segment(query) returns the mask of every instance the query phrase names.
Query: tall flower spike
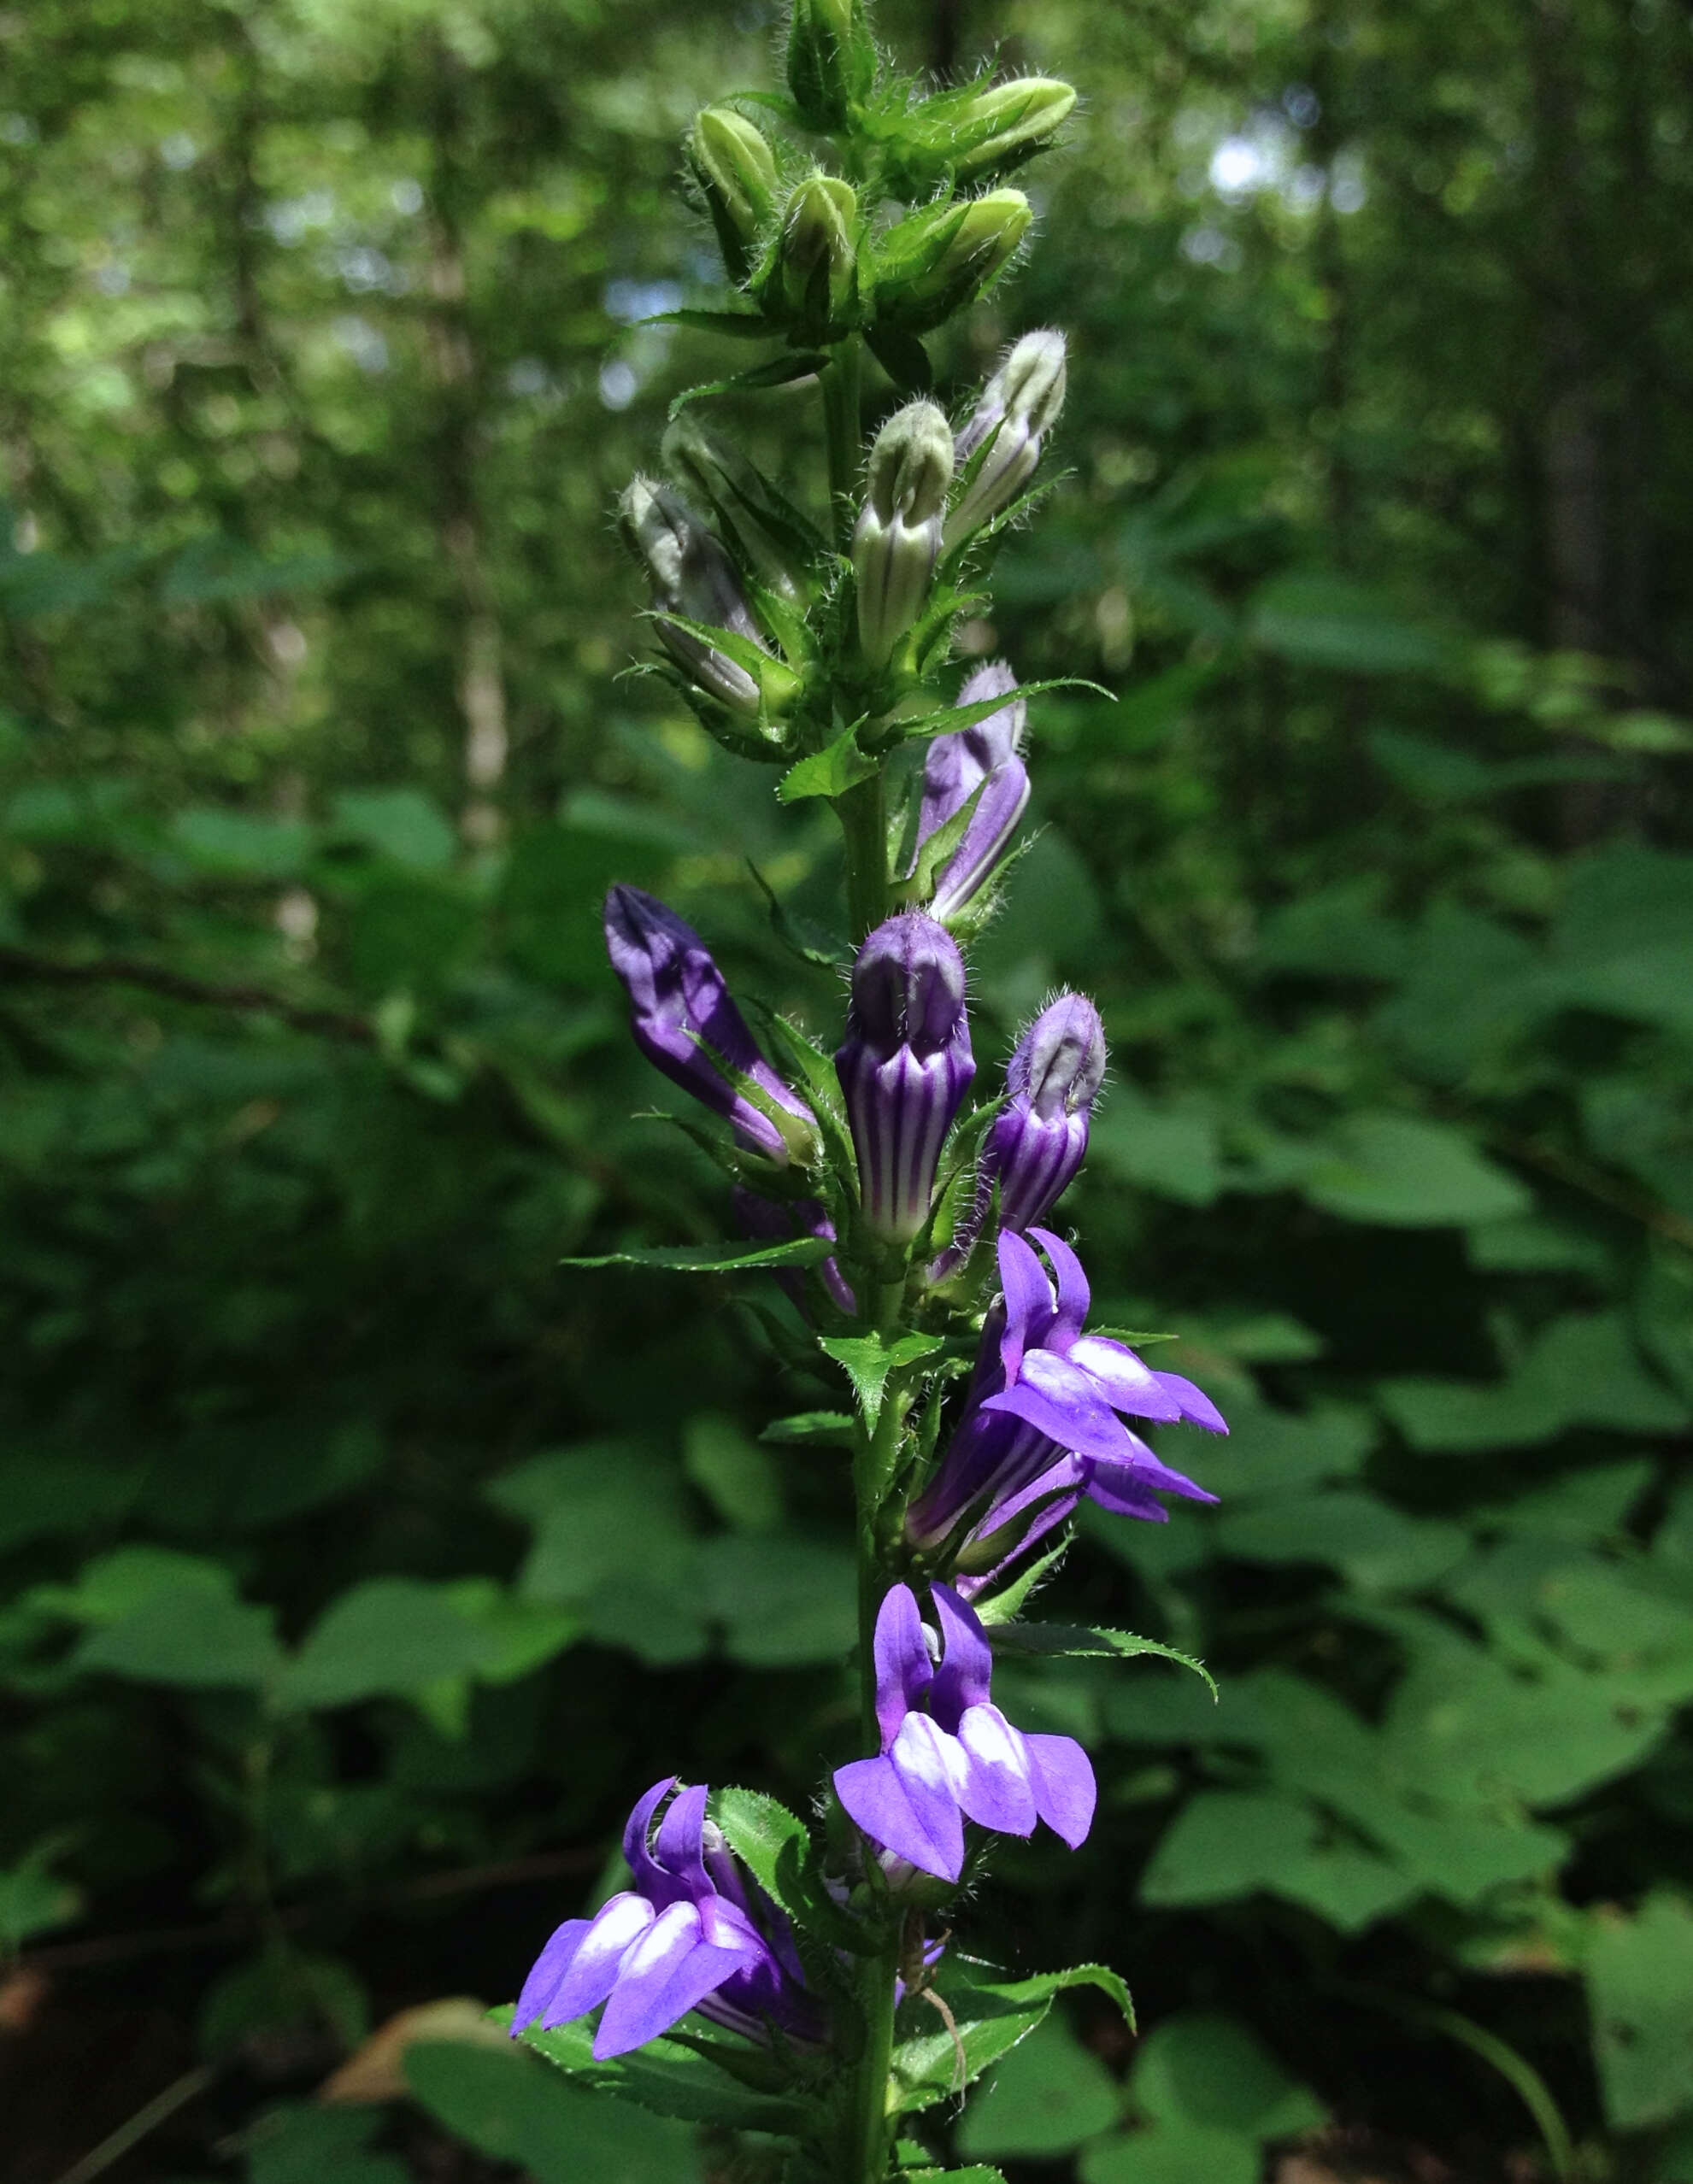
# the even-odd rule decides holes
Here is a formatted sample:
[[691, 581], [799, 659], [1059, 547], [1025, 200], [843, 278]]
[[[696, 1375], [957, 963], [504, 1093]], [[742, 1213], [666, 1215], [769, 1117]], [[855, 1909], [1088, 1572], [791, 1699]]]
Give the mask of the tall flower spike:
[[[779, 1165], [809, 1164], [817, 1151], [817, 1134], [812, 1113], [766, 1062], [708, 949], [697, 932], [659, 900], [632, 886], [620, 884], [609, 889], [604, 907], [604, 931], [610, 963], [630, 997], [632, 1036], [645, 1057], [675, 1083], [730, 1122], [743, 1142]], [[748, 1085], [764, 1096], [761, 1105], [748, 1095]]]
[[958, 731], [932, 739], [926, 759], [918, 833], [918, 850], [962, 809], [979, 789], [981, 794], [960, 841], [937, 878], [929, 913], [943, 924], [958, 916], [974, 901], [1002, 860], [1028, 802], [1031, 783], [1021, 754], [1026, 727], [1026, 710], [1008, 665], [995, 660], [974, 671], [961, 690], [958, 703], [963, 707], [1002, 696], [1008, 701], [1002, 708]]
[[932, 402], [919, 400], [897, 411], [880, 430], [869, 456], [866, 498], [852, 539], [860, 643], [868, 660], [881, 666], [923, 609], [941, 546], [946, 499], [953, 473], [953, 443], [943, 414]]
[[[808, 1992], [787, 1923], [756, 1884], [740, 1870], [707, 1814], [704, 1788], [679, 1788], [673, 1776], [655, 1785], [636, 1805], [625, 1831], [624, 1849], [635, 1886], [610, 1897], [593, 1917], [566, 1920], [550, 1936], [525, 1982], [510, 2028], [514, 2038], [532, 2024], [547, 2030], [605, 2005], [591, 2051], [602, 2061], [626, 2052], [661, 2035], [693, 2008], [735, 2031], [761, 2040], [772, 2024], [802, 2042], [816, 2040], [825, 2028], [820, 2007]], [[671, 1800], [653, 1836], [653, 1821], [667, 1798]]]
[[[726, 631], [767, 650], [732, 562], [718, 541], [679, 495], [650, 479], [637, 478], [626, 490], [620, 502], [619, 520], [625, 539], [647, 571], [656, 606], [692, 621]], [[665, 618], [655, 622], [660, 639], [690, 679], [733, 712], [755, 717], [761, 707], [761, 683], [739, 663], [697, 634]], [[769, 678], [786, 680], [785, 670]]]
[[976, 408], [956, 438], [955, 457], [961, 474], [979, 450], [985, 450], [945, 523], [944, 548], [949, 554], [1015, 498], [1037, 468], [1044, 437], [1061, 411], [1066, 389], [1066, 341], [1061, 332], [1041, 330], [1020, 338], [985, 388]]
[[960, 950], [943, 928], [920, 912], [908, 911], [888, 919], [865, 939], [853, 966], [846, 1039], [834, 1057], [857, 1160], [862, 1208], [867, 1225], [889, 1242], [908, 1242], [928, 1220], [938, 1160], [947, 1133], [974, 1075], [965, 1001], [965, 970]]
[[1022, 1734], [991, 1702], [991, 1653], [981, 1622], [954, 1590], [940, 1583], [930, 1588], [940, 1635], [934, 1659], [914, 1594], [902, 1583], [887, 1593], [878, 1617], [873, 1646], [880, 1753], [839, 1768], [832, 1780], [844, 1809], [865, 1834], [896, 1857], [938, 1878], [958, 1881], [964, 1865], [964, 1818], [997, 1831], [1027, 1836], [1042, 1819], [1073, 1849], [1087, 1837], [1096, 1792], [1090, 1765], [1080, 1745], [1063, 1735]]

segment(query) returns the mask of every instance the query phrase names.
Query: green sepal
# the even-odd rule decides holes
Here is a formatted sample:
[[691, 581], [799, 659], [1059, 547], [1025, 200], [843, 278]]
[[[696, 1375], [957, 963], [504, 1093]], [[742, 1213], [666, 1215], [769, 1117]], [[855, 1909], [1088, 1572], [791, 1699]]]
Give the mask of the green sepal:
[[850, 1145], [845, 1135], [845, 1113], [838, 1082], [831, 1057], [788, 1019], [755, 1001], [751, 1002], [761, 1028], [778, 1051], [778, 1060], [788, 1065], [802, 1081], [796, 1088], [808, 1096], [815, 1113], [820, 1110], [820, 1129], [832, 1126], [836, 1133], [835, 1148], [844, 1159], [844, 1174], [855, 1172]]
[[1089, 1334], [1112, 1340], [1128, 1346], [1143, 1345], [1180, 1340], [1179, 1334], [1169, 1331], [1129, 1330], [1109, 1325], [1089, 1328]]
[[772, 652], [752, 640], [719, 625], [698, 622], [675, 612], [662, 608], [640, 609], [640, 619], [667, 625], [695, 637], [743, 669], [755, 680], [773, 667], [786, 668], [786, 663]]
[[772, 327], [761, 313], [685, 308], [658, 314], [637, 322], [640, 326], [671, 325], [732, 338], [772, 338]]
[[1044, 1579], [1055, 1573], [1070, 1550], [1073, 1537], [1067, 1529], [1055, 1545], [1033, 1561], [1001, 1592], [986, 1600], [977, 1598], [971, 1602], [973, 1612], [990, 1632], [991, 1645], [994, 1627], [1009, 1624], [1022, 1606]]
[[815, 1934], [835, 1946], [860, 1954], [876, 1942], [830, 1895], [822, 1880], [814, 1845], [804, 1823], [774, 1798], [753, 1790], [731, 1787], [713, 1793], [708, 1809], [737, 1856], [798, 1931]]
[[1148, 1654], [1174, 1662], [1202, 1677], [1215, 1700], [1220, 1696], [1214, 1679], [1201, 1661], [1167, 1646], [1132, 1633], [1105, 1629], [1002, 1620], [991, 1628], [990, 1641], [996, 1653], [1023, 1657], [1068, 1658], [1130, 1658]]
[[[712, 2042], [657, 2038], [623, 2056], [598, 2061], [591, 2054], [592, 2033], [579, 2021], [545, 2031], [532, 2027], [518, 2036], [521, 2042], [581, 2084], [665, 2115], [687, 2121], [797, 2137], [806, 2127], [808, 2111], [802, 2103], [747, 2087], [717, 2067], [709, 2052]], [[508, 2025], [514, 2011], [508, 2007], [493, 2013], [497, 2022]]]
[[[935, 2017], [935, 2028], [898, 2041], [893, 2052], [891, 2076], [891, 2106], [893, 2113], [914, 2113], [954, 2096], [962, 2082], [967, 2085], [1033, 2030], [1045, 2017], [1057, 1993], [1080, 1985], [1097, 1986], [1117, 2004], [1132, 2031], [1135, 2022], [1129, 1991], [1117, 1974], [1100, 1965], [1083, 1965], [1010, 1983], [966, 1977], [940, 1981], [938, 1989], [954, 2017], [956, 2034]], [[900, 2012], [909, 2023], [923, 2004], [916, 2001]]]
[[768, 1423], [757, 1436], [761, 1442], [786, 1446], [821, 1445], [850, 1447], [855, 1430], [855, 1422], [848, 1412], [814, 1411], [793, 1414]]
[[743, 1242], [633, 1248], [600, 1255], [566, 1258], [560, 1265], [581, 1269], [628, 1266], [688, 1273], [733, 1272], [774, 1267], [806, 1267], [820, 1264], [835, 1248], [825, 1239], [804, 1236], [780, 1242], [750, 1245]]
[[1117, 702], [1116, 694], [1086, 678], [1060, 676], [1018, 685], [1014, 692], [964, 705], [945, 706], [914, 721], [900, 724], [895, 740], [900, 743], [930, 740], [942, 734], [959, 731], [1005, 709], [1011, 702], [1060, 689], [1081, 689]]
[[810, 920], [797, 918], [785, 907], [753, 860], [748, 859], [748, 869], [766, 900], [772, 927], [784, 944], [800, 959], [818, 967], [834, 970], [844, 968], [852, 960], [849, 946]]
[[784, 352], [761, 365], [723, 380], [698, 384], [680, 392], [669, 405], [667, 420], [673, 420], [684, 408], [698, 401], [728, 394], [779, 387], [815, 374], [823, 369], [828, 360], [825, 355], [814, 351]]
[[991, 775], [985, 774], [962, 807], [920, 844], [911, 874], [896, 884], [901, 895], [906, 902], [921, 904], [928, 901], [934, 895], [938, 876], [959, 847], [989, 784]]
[[888, 1346], [877, 1333], [862, 1336], [819, 1337], [819, 1347], [848, 1373], [867, 1430], [874, 1434], [888, 1381], [893, 1373], [931, 1356], [945, 1347], [943, 1336], [914, 1332], [902, 1336]]
[[779, 781], [776, 792], [779, 801], [786, 804], [816, 797], [835, 798], [878, 772], [880, 760], [862, 752], [857, 743], [857, 724], [853, 724], [820, 750], [798, 760]]
[[918, 336], [890, 326], [874, 326], [866, 332], [866, 343], [873, 356], [898, 390], [908, 396], [924, 396], [932, 392], [934, 379], [932, 363]]

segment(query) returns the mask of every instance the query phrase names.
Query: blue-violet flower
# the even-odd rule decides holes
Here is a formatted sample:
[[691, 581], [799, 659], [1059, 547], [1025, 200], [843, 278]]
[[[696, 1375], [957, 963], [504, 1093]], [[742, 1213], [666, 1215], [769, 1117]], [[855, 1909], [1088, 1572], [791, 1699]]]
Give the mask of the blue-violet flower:
[[862, 1208], [867, 1225], [888, 1241], [909, 1242], [928, 1219], [943, 1142], [974, 1074], [965, 1003], [965, 967], [959, 949], [944, 928], [920, 912], [908, 910], [885, 920], [862, 942], [853, 966], [845, 1040], [834, 1057], [857, 1160]]
[[960, 841], [937, 878], [929, 914], [944, 924], [971, 904], [1000, 864], [1028, 802], [1031, 783], [1021, 754], [1026, 725], [1026, 708], [1009, 666], [998, 661], [987, 663], [967, 678], [958, 696], [961, 707], [1003, 696], [1005, 706], [961, 731], [937, 737], [929, 744], [925, 766], [918, 831], [918, 850], [975, 797], [977, 801]]
[[1042, 1819], [1073, 1849], [1088, 1835], [1096, 1799], [1092, 1769], [1081, 1745], [1064, 1735], [1020, 1733], [990, 1700], [991, 1654], [983, 1624], [954, 1590], [938, 1582], [930, 1588], [939, 1631], [937, 1641], [925, 1627], [914, 1594], [902, 1583], [891, 1588], [879, 1612], [873, 1644], [880, 1753], [838, 1769], [832, 1780], [844, 1809], [864, 1833], [894, 1856], [929, 1874], [955, 1882], [963, 1871], [965, 1817], [996, 1831], [1027, 1836]]
[[[757, 1884], [744, 1873], [707, 1814], [705, 1788], [679, 1788], [673, 1776], [655, 1785], [636, 1805], [625, 1830], [623, 1846], [635, 1886], [610, 1897], [592, 1918], [567, 1919], [550, 1936], [525, 1982], [510, 2028], [514, 2037], [533, 2023], [548, 2030], [606, 2005], [591, 2049], [597, 2059], [613, 2058], [657, 2038], [692, 2009], [748, 2037], [764, 2040], [771, 2025], [800, 2041], [818, 2040], [825, 2028], [819, 2003], [808, 1991], [787, 1922]], [[667, 1797], [671, 1802], [649, 1844], [654, 1817]]]

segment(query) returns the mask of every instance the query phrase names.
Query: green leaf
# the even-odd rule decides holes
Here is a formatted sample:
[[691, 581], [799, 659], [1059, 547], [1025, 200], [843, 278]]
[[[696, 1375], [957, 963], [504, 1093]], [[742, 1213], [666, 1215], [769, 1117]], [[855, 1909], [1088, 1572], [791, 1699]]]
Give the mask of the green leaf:
[[751, 1666], [771, 1667], [840, 1661], [849, 1649], [855, 1630], [854, 1566], [845, 1550], [788, 1536], [763, 1537], [727, 1534], [702, 1543], [695, 1562], [692, 1598], [699, 1611], [726, 1627], [726, 1646], [732, 1658]]
[[64, 1836], [52, 1836], [39, 1843], [11, 1867], [0, 1867], [0, 1958], [11, 1955], [36, 1934], [65, 1924], [81, 1916], [84, 1897], [76, 1887], [55, 1876], [50, 1867], [68, 1846]]
[[408, 2086], [422, 2107], [459, 2137], [495, 2161], [515, 2164], [538, 2184], [681, 2184], [702, 2173], [694, 2134], [686, 2124], [619, 2103], [602, 2093], [573, 2084], [515, 2043], [505, 2050], [467, 2042], [416, 2040], [406, 2047], [403, 2065]]
[[1226, 1511], [1214, 1525], [1216, 1541], [1222, 1553], [1237, 1559], [1277, 1564], [1315, 1563], [1341, 1569], [1355, 1586], [1367, 1592], [1420, 1588], [1456, 1565], [1469, 1549], [1469, 1535], [1462, 1527], [1437, 1520], [1413, 1517], [1362, 1491], [1342, 1488], [1264, 1502], [1255, 1507]]
[[867, 1430], [874, 1432], [887, 1383], [892, 1374], [934, 1354], [945, 1346], [942, 1336], [913, 1333], [901, 1336], [891, 1346], [874, 1332], [864, 1336], [819, 1337], [819, 1347], [849, 1373]]
[[450, 869], [458, 858], [459, 837], [450, 821], [432, 800], [414, 787], [341, 791], [334, 799], [329, 837], [356, 843], [393, 862], [417, 871], [438, 872]]
[[1514, 1371], [1505, 1381], [1487, 1385], [1447, 1379], [1406, 1377], [1384, 1382], [1378, 1389], [1383, 1407], [1415, 1448], [1455, 1453], [1533, 1445], [1579, 1424], [1609, 1432], [1673, 1433], [1687, 1425], [1688, 1406], [1647, 1370], [1621, 1313], [1565, 1314], [1543, 1327]]
[[1167, 1645], [1125, 1631], [1078, 1626], [1017, 1622], [998, 1622], [988, 1627], [993, 1650], [1015, 1655], [1055, 1658], [1128, 1658], [1146, 1654], [1173, 1661], [1201, 1677], [1216, 1700], [1218, 1694], [1215, 1681], [1202, 1662]]
[[154, 1592], [126, 1613], [89, 1632], [72, 1657], [72, 1666], [83, 1672], [103, 1671], [133, 1680], [196, 1688], [256, 1688], [264, 1683], [282, 1659], [274, 1634], [274, 1613], [269, 1607], [242, 1602], [231, 1594], [190, 1584], [176, 1590]]
[[783, 1242], [751, 1246], [740, 1242], [631, 1248], [602, 1255], [567, 1258], [559, 1264], [580, 1269], [629, 1266], [679, 1272], [725, 1272], [785, 1266], [802, 1267], [819, 1264], [836, 1248], [825, 1240], [808, 1236]]
[[1592, 1914], [1585, 1965], [1595, 2050], [1607, 2118], [1614, 2129], [1628, 2130], [1670, 2121], [1693, 2106], [1693, 1901], [1661, 1888], [1648, 1897], [1636, 1913], [1623, 1918], [1602, 1908]]
[[806, 1823], [772, 1796], [732, 1786], [712, 1794], [711, 1811], [735, 1852], [782, 1911], [802, 1930], [813, 1931], [849, 1949], [862, 1942], [858, 1928], [827, 1893], [818, 1871], [815, 1851]]
[[1437, 674], [1453, 662], [1452, 649], [1439, 633], [1403, 614], [1387, 596], [1343, 576], [1319, 572], [1294, 572], [1274, 577], [1259, 586], [1249, 604], [1246, 628], [1255, 644], [1296, 662], [1353, 674]]
[[1520, 1216], [1532, 1203], [1524, 1186], [1478, 1152], [1463, 1133], [1448, 1125], [1384, 1111], [1348, 1117], [1334, 1132], [1337, 1157], [1314, 1168], [1302, 1183], [1303, 1195], [1316, 1206], [1342, 1218], [1381, 1225], [1421, 1227], [1473, 1224]]
[[776, 790], [779, 801], [787, 804], [812, 798], [834, 798], [879, 771], [881, 760], [867, 755], [858, 747], [856, 723], [846, 729], [822, 749], [798, 760], [783, 777]]
[[171, 842], [208, 877], [237, 881], [275, 882], [297, 878], [305, 871], [314, 846], [314, 831], [307, 824], [232, 808], [203, 807], [178, 812], [170, 826]]
[[855, 1422], [850, 1414], [838, 1412], [817, 1411], [794, 1414], [770, 1422], [760, 1435], [761, 1441], [777, 1444], [849, 1446], [855, 1432]]
[[761, 364], [726, 379], [698, 384], [679, 393], [669, 405], [667, 421], [671, 421], [692, 402], [730, 393], [756, 390], [784, 385], [815, 375], [826, 367], [829, 359], [820, 353], [785, 351]]
[[322, 1614], [292, 1659], [285, 1665], [274, 1685], [275, 1703], [286, 1709], [333, 1707], [383, 1695], [412, 1696], [425, 1687], [450, 1678], [474, 1674], [497, 1650], [489, 1635], [454, 1608], [444, 1588], [414, 1578], [391, 1576], [367, 1579], [340, 1595]]
[[[1116, 2003], [1132, 2029], [1132, 2007], [1126, 1987], [1116, 1973], [1099, 1965], [1084, 1965], [1013, 1982], [983, 1981], [956, 1968], [951, 1976], [943, 1976], [939, 1987], [954, 2017], [957, 2037], [935, 2017], [935, 2028], [897, 2041], [891, 2063], [891, 2103], [896, 2114], [919, 2111], [953, 2096], [959, 2084], [961, 2046], [963, 2058], [963, 2082], [968, 2083], [1031, 2033], [1046, 2016], [1057, 1993], [1079, 1984], [1099, 1987]], [[900, 2014], [903, 2023], [919, 2023], [918, 2011], [933, 2015], [921, 2001], [908, 2004]]]
[[366, 2143], [381, 2128], [384, 2118], [379, 2108], [313, 2104], [269, 2109], [242, 2134], [248, 2184], [411, 2184], [411, 2169], [396, 2153], [372, 2152]]
[[1324, 1847], [1317, 1817], [1302, 1799], [1279, 1792], [1204, 1791], [1190, 1799], [1164, 1836], [1141, 1877], [1141, 1899], [1151, 1905], [1198, 1905], [1227, 1902], [1264, 1889], [1300, 1904], [1347, 1933], [1358, 1932], [1420, 1893], [1405, 1875], [1389, 1863], [1347, 1845]]
[[996, 2066], [969, 2104], [957, 2135], [957, 2149], [965, 2155], [1034, 2158], [1062, 2155], [1112, 2127], [1121, 2110], [1119, 2086], [1099, 2058], [1079, 2043], [1059, 2015], [1053, 2013]]
[[[797, 2135], [808, 2120], [808, 2110], [799, 2102], [759, 2093], [739, 2083], [697, 2051], [661, 2036], [626, 2055], [597, 2062], [591, 2054], [592, 2032], [579, 2020], [545, 2032], [532, 2027], [520, 2035], [520, 2040], [585, 2087], [630, 2101], [660, 2116], [781, 2135]], [[512, 2012], [508, 2009], [497, 2013], [499, 2021], [508, 2023]]]
[[1106, 1171], [1137, 1187], [1185, 1205], [1202, 1206], [1214, 1203], [1225, 1188], [1219, 1128], [1209, 1102], [1200, 1098], [1155, 1103], [1128, 1084], [1114, 1086], [1094, 1118], [1090, 1136], [1090, 1154]]
[[687, 1477], [707, 1498], [720, 1518], [734, 1529], [756, 1535], [771, 1533], [780, 1528], [784, 1508], [781, 1469], [762, 1446], [749, 1438], [733, 1419], [714, 1412], [699, 1412], [688, 1420], [684, 1435], [684, 1468]]

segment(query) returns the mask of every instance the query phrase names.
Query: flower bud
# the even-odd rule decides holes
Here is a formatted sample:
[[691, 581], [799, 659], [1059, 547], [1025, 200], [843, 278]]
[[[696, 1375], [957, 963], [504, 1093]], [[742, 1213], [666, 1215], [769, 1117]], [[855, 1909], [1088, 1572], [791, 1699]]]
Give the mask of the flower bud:
[[730, 540], [744, 566], [750, 565], [771, 588], [791, 598], [798, 596], [793, 576], [775, 527], [784, 523], [776, 496], [759, 472], [737, 449], [710, 434], [691, 409], [685, 410], [667, 427], [661, 448], [665, 464], [687, 491], [709, 506], [719, 529]]
[[[656, 606], [693, 621], [718, 627], [765, 649], [738, 577], [722, 546], [679, 496], [661, 485], [638, 477], [627, 487], [619, 504], [619, 525], [626, 543], [647, 570]], [[661, 618], [655, 623], [660, 638], [682, 670], [707, 693], [735, 712], [756, 716], [761, 706], [761, 684], [746, 668], [691, 631]]]
[[914, 200], [947, 185], [997, 179], [1048, 147], [1074, 106], [1076, 95], [1071, 85], [1054, 79], [1026, 77], [1000, 83], [985, 82], [928, 98], [906, 116], [890, 156], [891, 177], [902, 195]]
[[883, 239], [879, 256], [878, 315], [886, 325], [904, 332], [919, 334], [937, 326], [982, 296], [1015, 253], [1033, 219], [1027, 198], [1015, 190], [1002, 189], [961, 203], [925, 208], [896, 225]]
[[1008, 1101], [988, 1136], [979, 1172], [985, 1197], [998, 1183], [1001, 1228], [1021, 1232], [1041, 1220], [1079, 1171], [1086, 1152], [1092, 1104], [1102, 1081], [1107, 1055], [1102, 1024], [1094, 1004], [1083, 995], [1065, 992], [1038, 1014], [1014, 1052], [1007, 1069]]
[[1008, 666], [993, 661], [973, 672], [960, 692], [959, 705], [966, 707], [1002, 695], [1008, 702], [1002, 708], [955, 733], [938, 737], [930, 743], [925, 766], [918, 833], [918, 852], [981, 791], [962, 835], [937, 878], [929, 913], [943, 924], [954, 919], [975, 899], [1002, 860], [1028, 801], [1031, 784], [1021, 755], [1027, 713]]
[[861, 1206], [868, 1227], [889, 1241], [908, 1243], [929, 1218], [938, 1159], [948, 1131], [974, 1074], [965, 1001], [963, 959], [948, 932], [921, 912], [908, 911], [890, 919], [869, 935], [860, 948], [852, 972], [846, 1038], [834, 1058], [857, 1158]]
[[852, 536], [859, 637], [866, 657], [882, 666], [923, 609], [941, 546], [946, 497], [953, 471], [953, 442], [943, 414], [934, 403], [917, 400], [896, 413], [879, 432], [868, 458], [866, 498]]
[[710, 212], [727, 271], [736, 282], [746, 277], [757, 232], [772, 214], [778, 178], [775, 159], [769, 144], [754, 124], [730, 108], [716, 106], [702, 109], [695, 120], [687, 148], [690, 161]]
[[819, 131], [838, 130], [848, 121], [852, 105], [865, 99], [873, 85], [876, 56], [861, 0], [792, 0], [785, 66], [790, 90], [806, 126]]
[[945, 547], [949, 553], [1018, 496], [1038, 466], [1044, 437], [1061, 411], [1066, 390], [1066, 342], [1061, 332], [1041, 330], [1020, 338], [984, 389], [978, 405], [957, 437], [955, 453], [961, 473], [983, 451], [945, 525]]
[[819, 173], [797, 185], [785, 212], [774, 273], [778, 300], [797, 337], [804, 343], [835, 339], [848, 327], [857, 297], [857, 268], [854, 232], [857, 219], [857, 199], [850, 185], [839, 178]]
[[[613, 886], [604, 906], [604, 931], [608, 958], [630, 1000], [632, 1036], [643, 1054], [662, 1073], [714, 1112], [728, 1118], [743, 1143], [780, 1165], [814, 1159], [819, 1141], [812, 1113], [766, 1062], [699, 934], [657, 899], [631, 885]], [[763, 1096], [761, 1104], [749, 1097], [743, 1079]]]

